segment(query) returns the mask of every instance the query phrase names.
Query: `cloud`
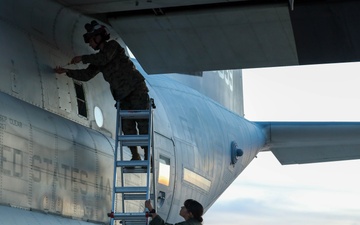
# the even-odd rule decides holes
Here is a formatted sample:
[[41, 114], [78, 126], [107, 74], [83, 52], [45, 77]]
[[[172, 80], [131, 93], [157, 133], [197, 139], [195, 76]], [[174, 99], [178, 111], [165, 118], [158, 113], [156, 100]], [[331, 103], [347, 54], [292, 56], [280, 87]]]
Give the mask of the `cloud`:
[[204, 217], [204, 224], [207, 225], [223, 224], [232, 225], [244, 224], [249, 225], [276, 225], [301, 225], [308, 224], [313, 225], [317, 224], [338, 225], [360, 225], [360, 218], [359, 211], [354, 210], [346, 213], [342, 211], [336, 212], [318, 212], [304, 208], [299, 209], [299, 208], [283, 205], [279, 208], [279, 202], [274, 202], [270, 204], [266, 201], [251, 199], [241, 199], [243, 200], [238, 200], [221, 203], [214, 205], [214, 207], [210, 209]]
[[[274, 157], [271, 153], [261, 153], [258, 159], [255, 160], [223, 194], [204, 216], [204, 225], [226, 224], [229, 225], [241, 224], [250, 225], [301, 225], [321, 225], [325, 224], [330, 225], [360, 225], [360, 185], [354, 176], [348, 175], [355, 171], [360, 171], [360, 161], [353, 161], [325, 164], [293, 166], [280, 166]], [[329, 166], [329, 170], [324, 168]], [[339, 169], [342, 173], [337, 172]]]

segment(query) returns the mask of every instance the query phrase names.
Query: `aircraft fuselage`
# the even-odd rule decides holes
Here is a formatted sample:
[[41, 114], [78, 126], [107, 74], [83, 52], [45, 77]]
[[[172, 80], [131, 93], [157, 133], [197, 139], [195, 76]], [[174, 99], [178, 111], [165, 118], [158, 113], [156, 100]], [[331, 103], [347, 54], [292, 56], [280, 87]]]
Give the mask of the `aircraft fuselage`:
[[[92, 53], [82, 41], [83, 25], [91, 19], [50, 1], [39, 1], [35, 3], [26, 1], [16, 2], [24, 7], [16, 10], [11, 1], [2, 9], [3, 13], [0, 21], [1, 41], [4, 45], [1, 53], [0, 70], [1, 75], [0, 96], [0, 203], [30, 209], [53, 213], [77, 219], [101, 222], [108, 221], [106, 213], [110, 211], [111, 200], [115, 123], [115, 109], [108, 85], [100, 75], [88, 82], [79, 82], [62, 75], [55, 75], [52, 69], [57, 65], [65, 65], [73, 55]], [[155, 149], [154, 162], [158, 179], [156, 193], [162, 198], [158, 205], [158, 213], [170, 223], [179, 221], [179, 209], [185, 199], [192, 198], [201, 202], [206, 211], [221, 194], [244, 169], [262, 148], [265, 142], [265, 135], [260, 127], [227, 109], [222, 105], [192, 89], [164, 75], [149, 76], [144, 73], [151, 97], [155, 99], [156, 108], [154, 112], [154, 145]], [[234, 141], [243, 152], [236, 163], [232, 164], [231, 146]], [[140, 183], [141, 175], [135, 175], [127, 179]], [[214, 76], [214, 92], [219, 91], [216, 82], [219, 76]], [[162, 173], [162, 165], [170, 169], [166, 174]], [[100, 108], [103, 124], [99, 123], [98, 114]], [[134, 207], [143, 208], [143, 201]], [[113, 35], [120, 43], [121, 39]], [[125, 157], [130, 158], [130, 151]], [[234, 88], [242, 84], [234, 84]]]

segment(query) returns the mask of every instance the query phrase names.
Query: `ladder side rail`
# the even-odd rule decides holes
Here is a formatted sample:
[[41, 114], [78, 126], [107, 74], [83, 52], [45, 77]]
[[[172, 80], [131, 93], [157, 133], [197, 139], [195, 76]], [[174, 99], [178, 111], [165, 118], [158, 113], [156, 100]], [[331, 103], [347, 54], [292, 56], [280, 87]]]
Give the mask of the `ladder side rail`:
[[150, 138], [148, 140], [147, 157], [148, 155], [147, 164], [147, 178], [146, 183], [148, 188], [149, 187], [146, 193], [146, 200], [149, 199], [150, 199], [150, 184], [151, 164], [151, 160], [152, 156], [151, 152], [152, 146], [152, 142], [151, 140], [153, 135], [152, 134], [152, 124], [153, 126], [152, 119], [152, 108], [150, 104], [149, 103], [149, 107], [148, 124], [148, 134]]
[[[113, 184], [112, 203], [111, 208], [111, 212], [115, 213], [115, 209], [116, 195], [115, 189], [117, 181], [117, 168], [116, 163], [118, 155], [119, 141], [118, 143], [119, 125], [119, 120], [120, 116], [119, 112], [120, 104], [117, 100], [116, 105], [116, 109], [117, 113], [116, 118], [116, 127], [115, 140], [114, 159], [114, 163]], [[110, 224], [113, 225], [114, 223], [114, 218], [111, 218]]]
[[[152, 153], [153, 153], [153, 107], [153, 100], [151, 99], [149, 99], [149, 104], [148, 108], [149, 112], [148, 117], [148, 133], [149, 139], [148, 137], [147, 160], [147, 178], [146, 182], [148, 189], [147, 187], [146, 196], [146, 200], [150, 199], [151, 197], [151, 185], [150, 187], [151, 181], [151, 168], [153, 171], [153, 181], [155, 176], [154, 173], [155, 169], [150, 167], [152, 167], [151, 162], [154, 158]], [[149, 224], [149, 220], [147, 216], [145, 224], [147, 225]], [[155, 198], [155, 189], [153, 186], [154, 196], [154, 200]]]
[[[119, 121], [118, 125], [119, 125], [118, 129], [120, 129], [120, 135], [119, 133], [118, 138], [122, 135], [122, 125], [123, 119], [121, 115], [121, 111], [122, 111], [120, 107], [119, 108], [118, 114], [119, 116]], [[123, 142], [118, 140], [117, 142], [118, 142], [120, 146], [120, 161], [122, 161], [124, 160], [123, 147]], [[120, 170], [121, 172], [121, 187], [123, 187], [125, 186], [125, 182], [124, 173], [123, 167], [122, 166]], [[123, 193], [121, 193], [122, 211], [122, 213], [125, 213], [125, 201]], [[115, 190], [114, 191], [115, 193]]]
[[[154, 136], [154, 125], [153, 121], [154, 117], [153, 116], [153, 112], [151, 112], [151, 131], [151, 139], [150, 137], [151, 143], [151, 153], [149, 148], [149, 152], [152, 158], [152, 176], [153, 194], [153, 199], [154, 209], [157, 209], [157, 199], [156, 184], [157, 180], [156, 175], [157, 174], [156, 170], [155, 155]], [[151, 157], [149, 160], [149, 164], [150, 164], [148, 173], [150, 173], [151, 161]], [[152, 107], [153, 105], [155, 109], [155, 105], [152, 99], [151, 106]], [[151, 195], [150, 195], [148, 199], [150, 199]], [[153, 108], [150, 109], [153, 110]]]

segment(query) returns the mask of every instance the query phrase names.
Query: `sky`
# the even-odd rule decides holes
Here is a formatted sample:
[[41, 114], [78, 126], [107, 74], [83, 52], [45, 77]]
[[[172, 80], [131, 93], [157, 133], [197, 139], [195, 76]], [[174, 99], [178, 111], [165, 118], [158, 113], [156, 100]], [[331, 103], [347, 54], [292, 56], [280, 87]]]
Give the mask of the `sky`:
[[[204, 225], [217, 225], [221, 224], [232, 225], [321, 225], [360, 225], [360, 160], [282, 166], [271, 152], [261, 152], [220, 197], [204, 216]], [[271, 68], [243, 70], [244, 100], [245, 117], [252, 121], [360, 121], [360, 63], [347, 63], [345, 64], [336, 64]]]

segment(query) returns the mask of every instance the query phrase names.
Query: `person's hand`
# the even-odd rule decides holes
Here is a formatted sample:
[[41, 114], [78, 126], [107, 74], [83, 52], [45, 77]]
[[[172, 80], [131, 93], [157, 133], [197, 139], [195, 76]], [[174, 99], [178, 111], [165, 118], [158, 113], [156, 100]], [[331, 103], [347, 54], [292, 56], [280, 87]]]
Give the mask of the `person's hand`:
[[54, 70], [55, 73], [60, 74], [68, 72], [68, 69], [58, 66], [56, 66], [56, 68]]
[[146, 200], [145, 202], [145, 206], [150, 212], [153, 208], [151, 204], [151, 200], [149, 199], [150, 200]]
[[70, 63], [72, 64], [76, 64], [82, 61], [82, 56], [76, 56], [74, 57], [73, 57]]

